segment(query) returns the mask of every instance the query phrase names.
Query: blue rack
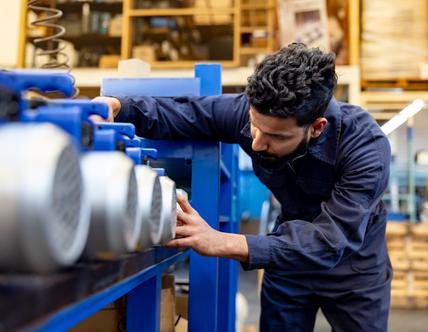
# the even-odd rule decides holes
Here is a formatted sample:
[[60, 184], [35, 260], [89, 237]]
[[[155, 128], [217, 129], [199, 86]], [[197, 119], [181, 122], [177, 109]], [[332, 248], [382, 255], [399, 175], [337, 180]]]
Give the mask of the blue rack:
[[[236, 213], [237, 159], [237, 146], [215, 142], [178, 142], [145, 140], [147, 147], [153, 147], [159, 150], [159, 158], [192, 159], [192, 171], [191, 182], [192, 204], [212, 227], [221, 231], [238, 232], [239, 226]], [[228, 259], [221, 259], [210, 257], [201, 257], [191, 250], [189, 277], [190, 286], [189, 303], [189, 331], [235, 331], [235, 300], [238, 277], [238, 263]], [[202, 95], [207, 96], [221, 94], [221, 67], [217, 64], [206, 65], [201, 64], [195, 66], [195, 78], [171, 79], [139, 79], [136, 85], [136, 79], [110, 80], [104, 80], [102, 90], [102, 95], [129, 96], [151, 95], [158, 96]], [[167, 90], [166, 86], [175, 87]], [[191, 87], [195, 88], [192, 94]]]
[[[0, 275], [0, 326], [6, 330], [51, 331], [65, 331], [81, 322], [115, 300], [127, 295], [127, 331], [158, 331], [160, 324], [160, 294], [162, 273], [171, 265], [189, 258], [189, 331], [235, 331], [235, 300], [238, 277], [238, 263], [232, 260], [200, 256], [191, 250], [180, 251], [158, 247], [154, 247], [142, 253], [131, 254], [117, 261], [99, 261], [92, 263], [81, 262], [71, 269], [52, 275], [41, 276], [27, 275]], [[236, 233], [239, 229], [236, 204], [237, 198], [237, 146], [208, 141], [162, 141], [144, 140], [147, 148], [158, 148], [158, 158], [191, 160], [191, 188], [192, 204], [213, 228]], [[130, 90], [122, 91], [125, 95], [155, 95], [160, 96], [166, 92], [171, 97], [171, 90], [176, 95], [217, 95], [221, 93], [221, 65], [195, 65], [195, 78], [173, 79], [141, 79], [137, 85], [126, 80], [104, 80], [102, 90], [103, 95], [117, 95], [116, 89], [133, 89], [134, 93]], [[164, 89], [166, 82], [172, 83], [173, 90]]]
[[[238, 149], [236, 145], [202, 141], [163, 141], [145, 140], [146, 147], [156, 148], [159, 152], [159, 158], [180, 159], [192, 159], [191, 184], [192, 204], [195, 208], [213, 228], [228, 232], [239, 232], [237, 213], [237, 171]], [[190, 285], [189, 302], [189, 331], [235, 331], [235, 300], [237, 289], [239, 267], [237, 262], [232, 260], [201, 256], [190, 250], [189, 281]], [[133, 96], [151, 95], [159, 97], [169, 96], [196, 95], [210, 96], [221, 94], [221, 67], [217, 64], [200, 64], [195, 66], [195, 78], [171, 79], [108, 79], [103, 81], [102, 95]], [[169, 90], [166, 86], [175, 88]], [[196, 89], [191, 92], [192, 87]]]

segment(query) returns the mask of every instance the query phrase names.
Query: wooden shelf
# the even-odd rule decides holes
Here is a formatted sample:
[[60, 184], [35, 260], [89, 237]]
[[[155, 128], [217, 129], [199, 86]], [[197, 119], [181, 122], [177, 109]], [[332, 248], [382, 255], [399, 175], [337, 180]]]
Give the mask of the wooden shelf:
[[117, 2], [104, 2], [82, 1], [68, 1], [70, 2], [57, 3], [55, 7], [63, 11], [65, 15], [72, 12], [81, 12], [83, 4], [89, 4], [91, 10], [95, 11], [106, 12], [112, 12], [116, 13], [121, 14], [123, 9], [123, 1]]
[[240, 51], [241, 55], [251, 55], [261, 53], [269, 53], [270, 51], [271, 50], [267, 47], [262, 48], [248, 47], [241, 47]]
[[265, 4], [261, 3], [259, 4], [241, 4], [240, 8], [242, 9], [240, 10], [267, 10], [274, 9], [275, 5], [271, 3], [269, 4]]
[[145, 17], [168, 16], [183, 16], [206, 15], [219, 15], [232, 14], [230, 15], [236, 14], [237, 10], [234, 8], [171, 8], [167, 9], [132, 9], [127, 12], [130, 17]]
[[195, 64], [196, 63], [200, 62], [207, 63], [217, 63], [221, 62], [222, 66], [226, 68], [231, 67], [236, 67], [237, 65], [236, 61], [230, 60], [231, 61], [223, 60], [219, 60], [215, 61], [215, 60], [210, 61], [206, 60], [191, 60], [187, 61], [183, 60], [180, 60], [176, 61], [159, 61], [151, 62], [150, 64], [152, 68], [157, 69], [166, 69], [183, 68], [181, 69], [188, 68], [193, 68]]
[[[76, 80], [76, 83], [79, 88], [93, 89], [98, 91], [103, 79], [108, 78], [118, 78], [122, 77], [116, 69], [84, 68], [73, 68], [72, 73]], [[344, 85], [348, 86], [349, 96], [351, 103], [359, 103], [359, 72], [357, 67], [349, 66], [337, 66], [338, 76], [338, 85]], [[245, 87], [247, 83], [247, 78], [254, 73], [254, 67], [241, 67], [225, 66], [222, 72], [222, 86], [227, 87], [236, 87], [240, 86]], [[159, 78], [168, 77], [166, 78], [179, 77], [194, 77], [194, 70], [189, 65], [195, 64], [190, 62], [184, 64], [187, 66], [179, 69], [175, 66], [166, 69], [163, 63], [161, 68], [153, 68], [147, 75], [147, 77]]]
[[[116, 43], [116, 44], [121, 42], [121, 37], [119, 36], [112, 36], [101, 34], [83, 34], [81, 35], [65, 35], [60, 37], [62, 40], [71, 42], [72, 43], [77, 45], [81, 44], [96, 43], [104, 43], [102, 44], [111, 43]], [[34, 40], [40, 38], [44, 38], [42, 37], [27, 37], [28, 42], [34, 42]]]
[[268, 32], [268, 29], [270, 29], [266, 26], [241, 26], [240, 28], [240, 32], [243, 33], [254, 33], [252, 32], [262, 30]]

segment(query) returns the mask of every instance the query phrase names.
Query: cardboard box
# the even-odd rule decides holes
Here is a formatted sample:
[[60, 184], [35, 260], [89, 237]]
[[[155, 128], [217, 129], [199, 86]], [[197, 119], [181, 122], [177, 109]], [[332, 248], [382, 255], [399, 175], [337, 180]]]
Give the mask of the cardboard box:
[[170, 274], [162, 276], [161, 302], [160, 309], [160, 332], [175, 332], [175, 292], [174, 275]]
[[326, 0], [278, 0], [278, 14], [279, 30], [281, 46], [286, 46], [293, 42], [302, 42], [309, 47], [318, 47], [325, 51], [330, 51], [328, 32], [328, 22], [326, 6]]
[[126, 320], [126, 302], [125, 298], [121, 298], [105, 307], [76, 326], [68, 330], [70, 332], [90, 332], [94, 331], [113, 332], [120, 332], [125, 330]]
[[138, 45], [133, 47], [132, 52], [132, 57], [135, 58], [140, 59], [146, 62], [150, 63], [156, 61], [156, 53], [154, 47], [149, 45]]
[[103, 55], [100, 57], [99, 64], [99, 68], [117, 68], [120, 60], [120, 56], [118, 55]]
[[362, 80], [379, 80], [414, 79], [427, 77], [422, 63], [428, 62], [428, 2], [424, 0], [403, 1], [399, 0], [363, 0], [362, 5], [361, 30], [361, 58]]

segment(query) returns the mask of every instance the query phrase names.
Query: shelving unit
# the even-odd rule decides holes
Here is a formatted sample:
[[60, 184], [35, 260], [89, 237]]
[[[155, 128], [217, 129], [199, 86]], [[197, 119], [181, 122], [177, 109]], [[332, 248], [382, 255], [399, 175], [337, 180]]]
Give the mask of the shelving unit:
[[277, 24], [276, 19], [276, 0], [241, 0], [240, 8], [241, 12], [241, 21], [240, 32], [241, 36], [240, 41], [240, 46], [241, 64], [246, 65], [250, 59], [254, 59], [253, 62], [258, 61], [254, 57], [270, 54], [277, 48], [276, 37], [276, 28]]
[[[46, 0], [38, 2], [37, 6], [49, 8], [55, 8], [61, 10], [63, 14], [58, 23], [63, 26], [66, 30], [65, 34], [59, 38], [70, 43], [65, 53], [69, 59], [68, 64], [74, 67], [79, 67], [98, 66], [103, 55], [117, 55], [117, 61], [119, 60], [121, 43], [121, 33], [120, 20], [123, 5], [122, 0], [118, 0], [114, 2], [74, 1], [62, 1]], [[34, 45], [35, 39], [50, 36], [58, 32], [58, 29], [41, 28], [37, 30], [33, 28], [23, 28], [28, 26], [30, 13], [38, 18], [42, 18], [47, 15], [42, 11], [31, 11], [27, 6], [27, 1], [21, 0], [21, 21], [25, 23], [21, 25], [21, 29], [17, 65], [20, 68], [24, 68], [30, 59], [26, 59], [28, 44]], [[43, 43], [43, 47], [48, 47], [51, 49], [57, 47], [57, 42], [50, 42], [49, 46]], [[33, 58], [31, 66], [39, 66]], [[60, 60], [66, 59], [65, 56], [61, 56]]]
[[[207, 7], [167, 8], [139, 8], [134, 0], [124, 0], [123, 14], [124, 18], [124, 25], [123, 29], [121, 55], [123, 59], [133, 56], [133, 47], [139, 44], [146, 47], [145, 54], [153, 68], [185, 68], [192, 67], [196, 61], [213, 62], [221, 62], [224, 67], [239, 66], [239, 0], [230, 1], [230, 6], [222, 6], [210, 1]], [[169, 48], [176, 59], [166, 59], [160, 62], [158, 53], [161, 48]], [[166, 28], [159, 32], [161, 39], [154, 36], [153, 26], [155, 23]], [[230, 57], [215, 57], [220, 51], [230, 53]], [[222, 21], [215, 21], [218, 16], [231, 18], [226, 20], [227, 24]], [[138, 30], [139, 25], [150, 27], [144, 30]], [[202, 57], [203, 52], [209, 56]], [[180, 22], [187, 22], [182, 26]], [[207, 38], [201, 38], [205, 34]]]

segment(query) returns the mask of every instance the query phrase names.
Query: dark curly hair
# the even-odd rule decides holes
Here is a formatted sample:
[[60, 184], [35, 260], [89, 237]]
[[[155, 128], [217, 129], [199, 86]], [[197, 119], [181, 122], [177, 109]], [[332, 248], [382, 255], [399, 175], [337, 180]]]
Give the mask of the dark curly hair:
[[295, 117], [299, 126], [305, 126], [310, 124], [318, 118], [323, 116], [337, 84], [337, 77], [335, 71], [335, 55], [331, 53], [324, 53], [318, 48], [307, 48], [303, 43], [293, 43], [266, 58], [258, 64], [253, 75], [248, 78], [246, 93], [250, 103], [259, 113], [283, 118]]

